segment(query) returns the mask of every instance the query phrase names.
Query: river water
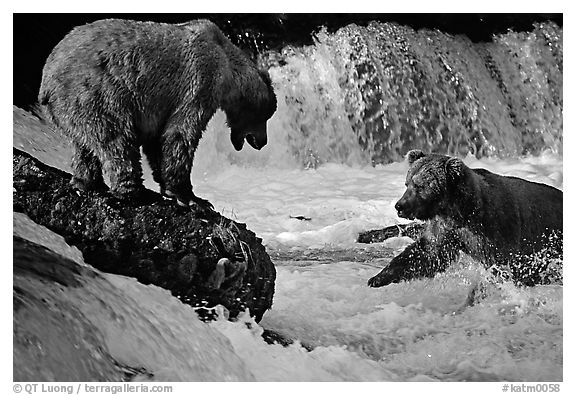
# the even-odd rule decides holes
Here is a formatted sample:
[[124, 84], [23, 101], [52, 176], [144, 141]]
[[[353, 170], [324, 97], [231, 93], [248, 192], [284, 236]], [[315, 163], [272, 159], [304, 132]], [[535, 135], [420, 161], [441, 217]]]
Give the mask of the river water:
[[[365, 283], [412, 240], [397, 237], [368, 246], [354, 242], [359, 232], [403, 222], [392, 207], [403, 192], [407, 166], [401, 158], [411, 148], [460, 155], [468, 165], [563, 188], [562, 113], [562, 30], [552, 25], [541, 25], [529, 33], [507, 33], [486, 44], [473, 44], [464, 37], [454, 37], [438, 32], [418, 32], [393, 24], [374, 24], [365, 28], [349, 26], [334, 33], [320, 32], [314, 45], [265, 55], [278, 98], [278, 110], [269, 123], [269, 144], [259, 152], [246, 147], [238, 154], [231, 146], [224, 115], [218, 112], [210, 123], [197, 152], [192, 177], [196, 194], [211, 201], [220, 213], [245, 224], [262, 239], [278, 271], [273, 307], [258, 325], [245, 314], [236, 322], [218, 321], [202, 326], [190, 308], [156, 287], [140, 285], [134, 280], [108, 274], [90, 284], [90, 297], [74, 294], [67, 295], [76, 306], [93, 306], [89, 320], [100, 330], [106, 346], [117, 361], [145, 367], [158, 380], [365, 381], [561, 381], [563, 377], [563, 284], [522, 288], [493, 278], [480, 263], [464, 256], [444, 273], [430, 279], [415, 280], [373, 289]], [[15, 216], [15, 233], [37, 239], [63, 254], [81, 260], [54, 235]], [[14, 144], [38, 151], [60, 168], [69, 169], [68, 148], [41, 147], [15, 133]], [[289, 347], [266, 344], [259, 335], [265, 327], [297, 341]], [[158, 190], [145, 167], [145, 186]], [[123, 325], [109, 318], [121, 313]]]

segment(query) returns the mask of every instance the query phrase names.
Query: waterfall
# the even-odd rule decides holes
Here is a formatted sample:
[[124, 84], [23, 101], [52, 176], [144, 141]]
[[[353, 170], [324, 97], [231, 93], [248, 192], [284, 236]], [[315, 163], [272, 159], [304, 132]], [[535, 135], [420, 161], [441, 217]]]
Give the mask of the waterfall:
[[331, 33], [324, 29], [316, 33], [313, 46], [290, 47], [261, 54], [260, 62], [269, 68], [278, 99], [278, 110], [268, 123], [269, 145], [260, 152], [232, 152], [223, 115], [216, 116], [208, 129], [218, 129], [216, 137], [209, 137], [204, 162], [228, 162], [247, 165], [315, 167], [328, 162], [362, 165], [388, 163], [401, 160], [408, 150], [418, 148], [427, 151], [461, 156], [470, 153], [477, 157], [535, 155], [547, 150], [562, 154], [562, 94], [563, 30], [551, 22], [536, 24], [531, 32], [510, 32], [496, 36], [488, 43], [474, 43], [464, 36], [455, 36], [435, 30], [418, 30], [392, 23], [371, 22], [368, 26], [349, 25]]

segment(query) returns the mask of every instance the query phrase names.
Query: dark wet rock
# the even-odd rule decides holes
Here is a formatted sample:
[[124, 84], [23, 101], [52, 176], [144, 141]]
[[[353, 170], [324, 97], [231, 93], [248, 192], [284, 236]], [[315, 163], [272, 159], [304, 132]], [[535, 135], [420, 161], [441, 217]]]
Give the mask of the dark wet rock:
[[371, 230], [360, 233], [357, 240], [360, 243], [378, 243], [392, 237], [397, 237], [404, 236], [416, 239], [420, 236], [424, 229], [424, 224], [415, 222], [407, 224], [399, 224], [386, 227], [382, 229]]
[[[34, 221], [63, 236], [68, 244], [75, 246], [82, 252], [85, 262], [103, 271], [134, 277], [144, 284], [154, 284], [169, 290], [184, 302], [196, 306], [211, 307], [220, 303], [229, 310], [231, 319], [247, 307], [258, 322], [266, 310], [271, 308], [276, 271], [259, 238], [244, 225], [228, 219], [213, 211], [185, 209], [147, 189], [137, 200], [119, 200], [106, 192], [79, 192], [70, 187], [70, 174], [46, 165], [24, 152], [13, 149], [13, 210], [27, 215]], [[216, 271], [219, 281], [214, 281]]]
[[[283, 347], [287, 347], [295, 343], [296, 341], [280, 333], [270, 329], [264, 329], [262, 333], [262, 337], [266, 343], [271, 344], [279, 344], [283, 346]], [[314, 347], [310, 345], [300, 343], [301, 346], [308, 351], [313, 351]]]

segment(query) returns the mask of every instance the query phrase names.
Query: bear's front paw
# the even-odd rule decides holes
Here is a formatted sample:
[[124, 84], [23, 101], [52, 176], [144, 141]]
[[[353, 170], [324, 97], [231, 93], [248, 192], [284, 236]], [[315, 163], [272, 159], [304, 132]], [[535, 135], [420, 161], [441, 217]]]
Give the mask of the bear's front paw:
[[396, 282], [400, 280], [398, 276], [393, 271], [388, 268], [384, 268], [380, 273], [373, 277], [368, 280], [368, 286], [373, 287], [380, 287], [391, 284], [391, 283]]
[[168, 198], [176, 200], [178, 205], [184, 207], [198, 207], [207, 210], [214, 210], [213, 205], [207, 200], [197, 197], [193, 192], [189, 192], [184, 194], [177, 194], [168, 189], [161, 189], [161, 194]]
[[208, 200], [204, 199], [198, 197], [193, 194], [192, 200], [191, 200], [189, 204], [191, 205], [195, 204], [205, 209], [209, 210], [214, 211], [214, 208], [212, 204]]
[[167, 189], [161, 188], [161, 194], [166, 197], [172, 200], [175, 200], [179, 206], [186, 207], [188, 207], [190, 202], [190, 198], [191, 192], [185, 194], [172, 192], [170, 189]]

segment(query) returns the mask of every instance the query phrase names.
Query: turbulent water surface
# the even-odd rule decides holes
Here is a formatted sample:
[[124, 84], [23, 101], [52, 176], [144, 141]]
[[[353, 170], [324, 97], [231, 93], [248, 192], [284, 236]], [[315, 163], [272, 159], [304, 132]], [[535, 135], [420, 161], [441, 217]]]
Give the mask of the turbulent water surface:
[[[494, 279], [480, 263], [464, 256], [446, 272], [431, 279], [416, 280], [374, 289], [365, 282], [412, 240], [396, 237], [383, 243], [363, 245], [354, 242], [359, 232], [401, 222], [392, 207], [403, 191], [407, 165], [400, 160], [409, 148], [461, 155], [468, 165], [563, 188], [562, 125], [562, 30], [553, 25], [539, 25], [531, 32], [498, 36], [492, 43], [476, 44], [435, 31], [418, 32], [393, 24], [374, 23], [368, 27], [348, 26], [335, 33], [319, 32], [316, 45], [266, 55], [262, 61], [269, 65], [280, 107], [269, 123], [269, 144], [259, 152], [246, 148], [238, 154], [232, 148], [223, 113], [215, 114], [196, 155], [192, 178], [196, 194], [211, 201], [218, 212], [246, 224], [262, 238], [278, 270], [273, 307], [258, 325], [245, 315], [237, 322], [222, 320], [200, 326], [190, 308], [157, 288], [109, 274], [90, 283], [90, 295], [99, 295], [100, 305], [93, 320], [117, 362], [130, 366], [138, 363], [157, 380], [215, 379], [222, 371], [221, 379], [274, 381], [407, 380], [479, 381], [562, 381], [563, 301], [561, 284], [523, 288]], [[21, 127], [23, 115], [15, 112], [15, 146], [25, 148], [43, 160], [64, 169], [69, 169], [69, 149], [48, 133], [31, 134]], [[77, 251], [67, 249], [48, 232], [18, 217], [16, 233], [39, 241], [78, 261]], [[264, 327], [298, 341], [289, 347], [267, 344], [259, 337]], [[68, 296], [75, 306], [97, 306], [85, 296], [72, 293]], [[145, 186], [157, 190], [146, 167]], [[204, 355], [199, 337], [216, 355]], [[122, 342], [111, 340], [124, 337], [147, 340]], [[122, 325], [112, 318], [121, 314]]]

